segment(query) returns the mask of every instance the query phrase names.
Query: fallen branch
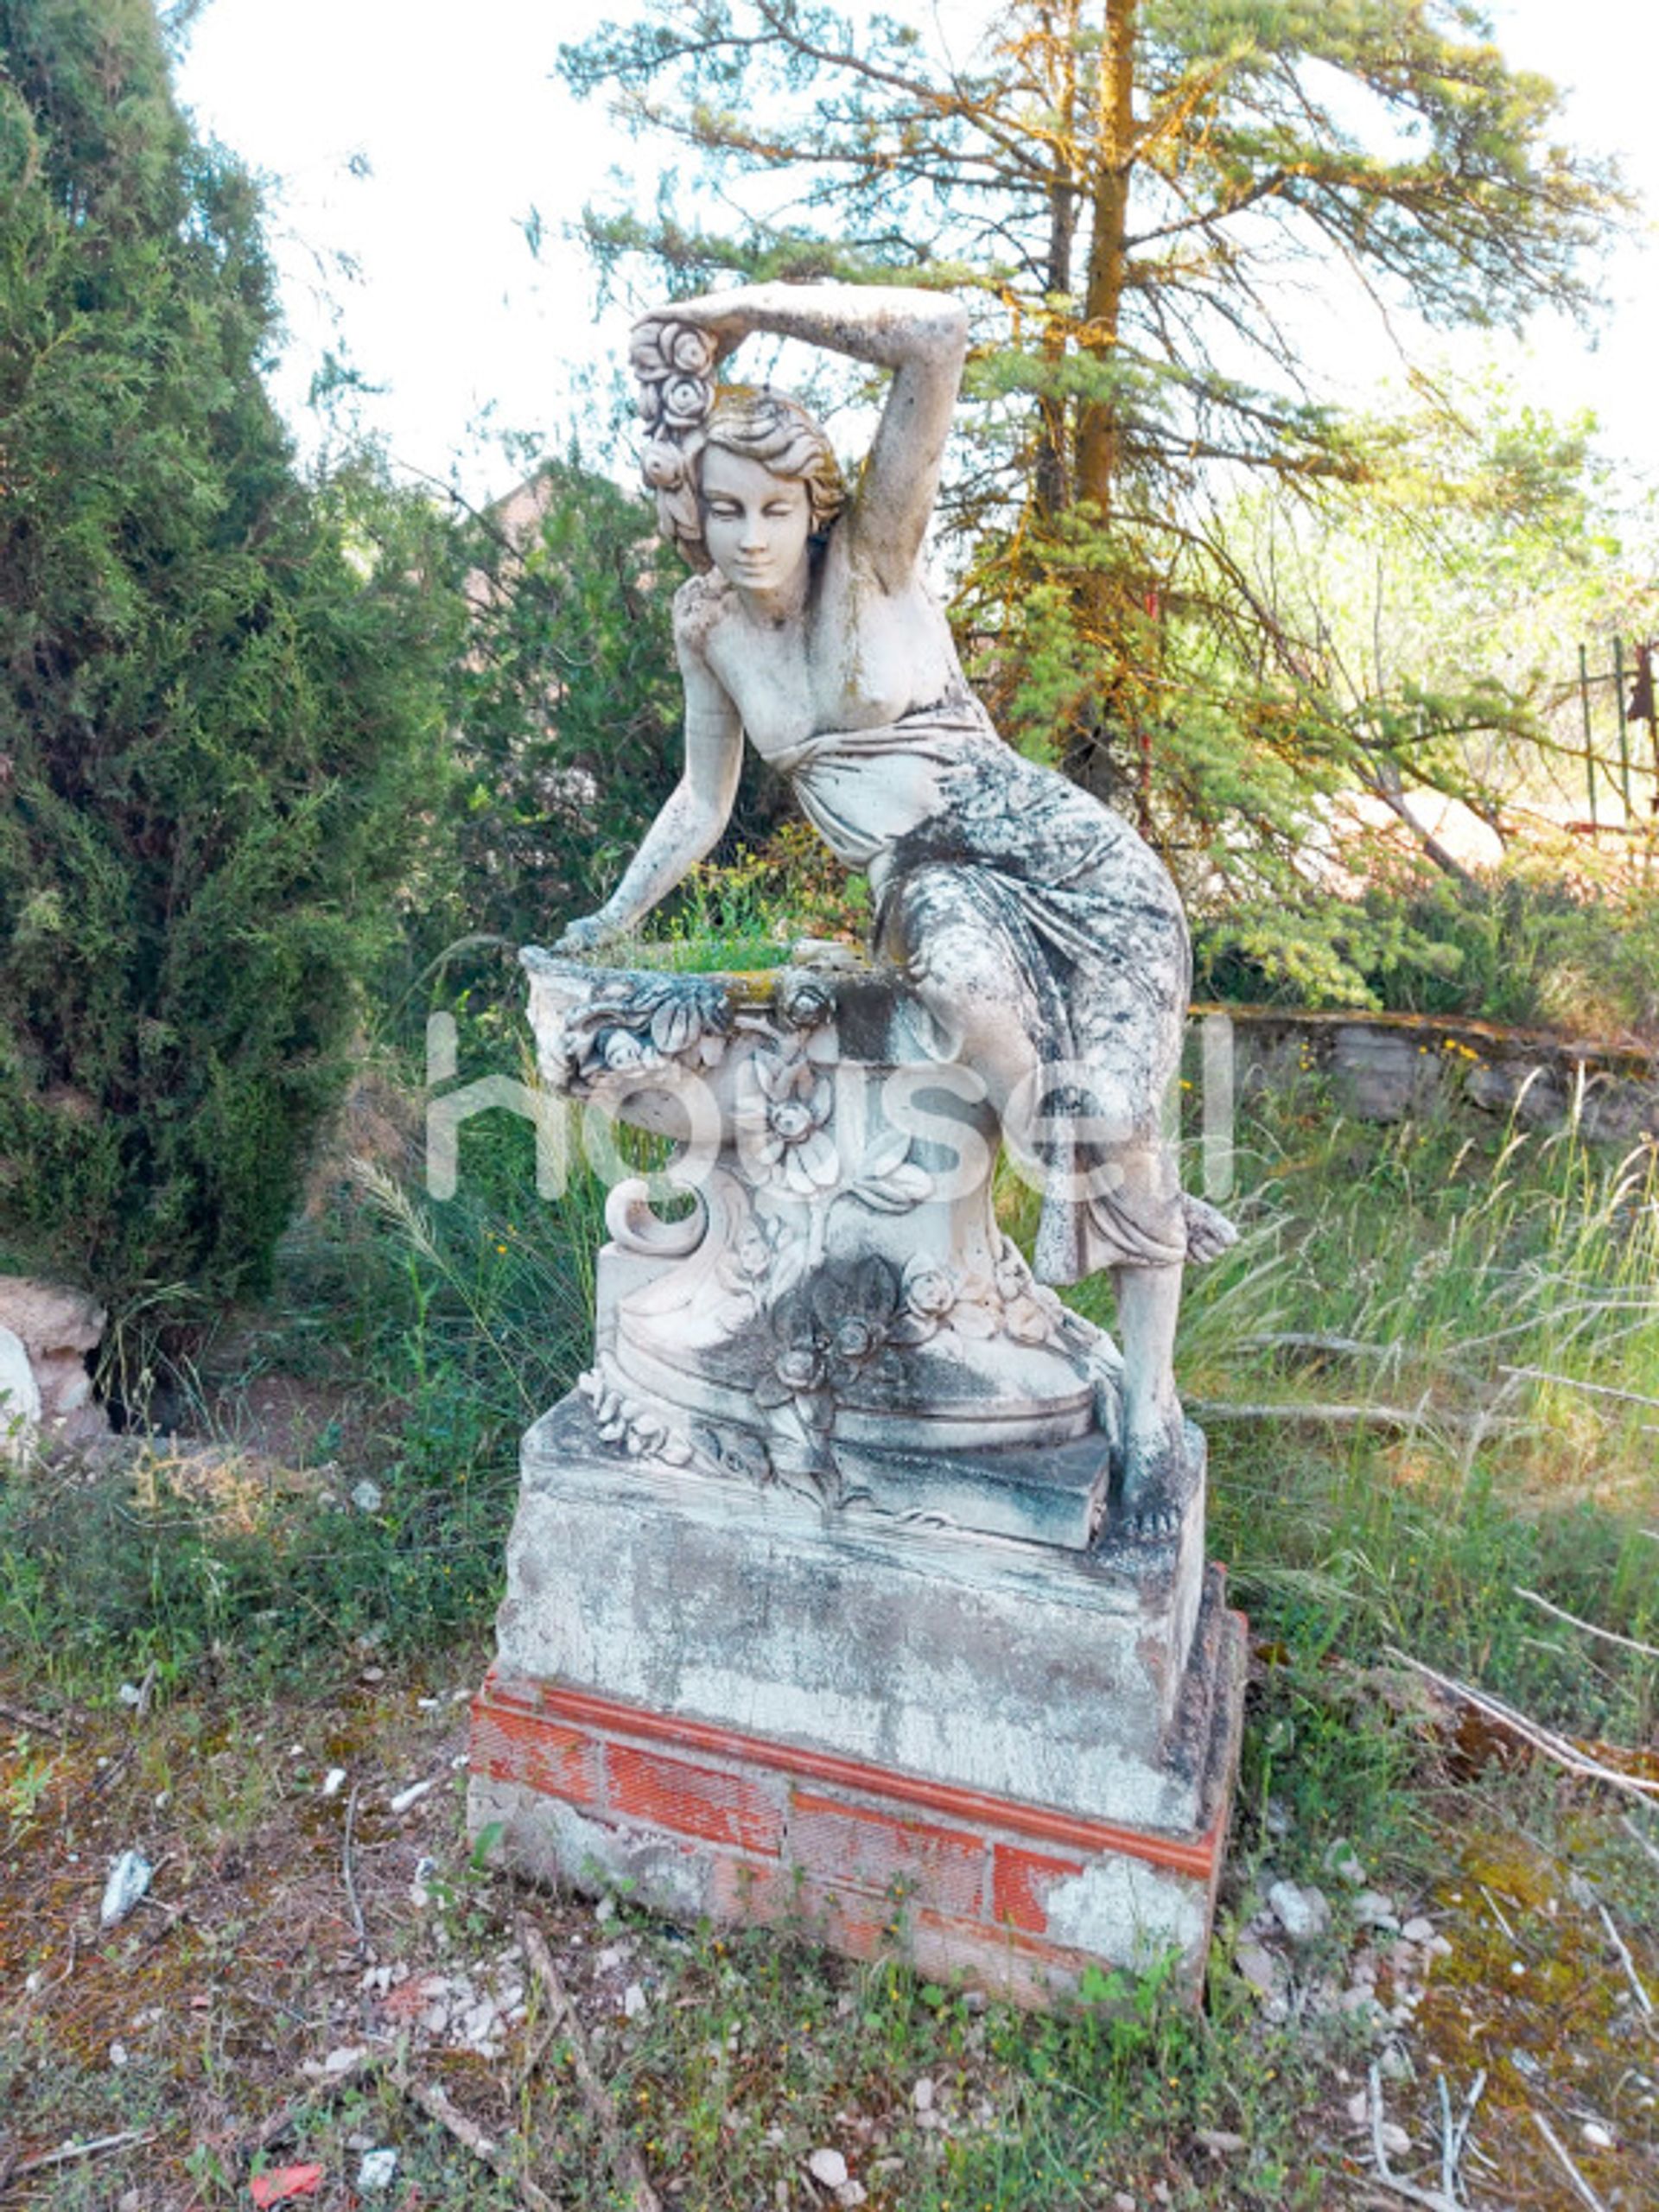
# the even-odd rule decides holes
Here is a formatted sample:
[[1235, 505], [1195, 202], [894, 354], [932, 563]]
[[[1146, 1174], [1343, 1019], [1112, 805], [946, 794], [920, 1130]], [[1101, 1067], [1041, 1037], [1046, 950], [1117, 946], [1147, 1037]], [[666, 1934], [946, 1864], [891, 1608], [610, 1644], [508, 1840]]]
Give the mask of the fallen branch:
[[1437, 2072], [1435, 2076], [1441, 2113], [1441, 2193], [1448, 2202], [1454, 2204], [1458, 2202], [1456, 2145], [1457, 2135], [1444, 2069]]
[[124, 1772], [135, 1756], [139, 1745], [136, 1735], [118, 1755], [111, 1758], [108, 1765], [99, 1769], [91, 1780], [89, 1794], [96, 1796], [106, 1791]]
[[1535, 1381], [1592, 1395], [1608, 1397], [1624, 1402], [1651, 1408], [1659, 1408], [1659, 1397], [1585, 1380], [1529, 1366], [1501, 1366], [1498, 1372], [1517, 1379]]
[[16, 2179], [30, 2174], [105, 2154], [118, 2149], [149, 2144], [156, 2139], [155, 2131], [129, 2131], [80, 2143], [67, 2144], [52, 2152], [37, 2154], [16, 2163], [11, 2169], [8, 2179]]
[[353, 1832], [360, 1785], [354, 1783], [348, 1801], [345, 1823], [342, 1852], [342, 1874], [355, 1934], [356, 1950], [359, 1958], [368, 1955], [368, 1946], [365, 1920], [355, 1883], [353, 1851]]
[[1327, 1426], [1369, 1426], [1408, 1433], [1427, 1425], [1424, 1411], [1380, 1405], [1309, 1402], [1270, 1402], [1187, 1400], [1185, 1408], [1193, 1417], [1232, 1421], [1273, 1421]]
[[1622, 1815], [1621, 1825], [1639, 1847], [1656, 1866], [1659, 1866], [1659, 1848], [1649, 1839], [1643, 1835], [1633, 1819], [1628, 1815]]
[[1610, 1940], [1618, 1955], [1643, 2013], [1651, 2017], [1655, 2009], [1653, 2001], [1639, 1977], [1632, 1956], [1607, 1907], [1598, 1900], [1598, 1910]]
[[1344, 1336], [1300, 1332], [1248, 1334], [1236, 1340], [1238, 1349], [1301, 1351], [1344, 1357], [1385, 1358], [1393, 1355], [1397, 1346], [1371, 1344]]
[[1580, 2198], [1590, 2212], [1607, 2212], [1606, 2206], [1586, 2180], [1546, 2119], [1534, 2108], [1529, 2108], [1535, 2126], [1564, 2168]]
[[1659, 1659], [1659, 1647], [1627, 1637], [1580, 1618], [1560, 1607], [1529, 1589], [1515, 1586], [1515, 1594], [1553, 1617], [1599, 1639], [1643, 1656]]
[[0, 1718], [31, 1732], [41, 1734], [60, 1742], [65, 1740], [65, 1731], [46, 1717], [28, 1708], [0, 1700]]
[[559, 1975], [545, 1939], [535, 1924], [521, 1913], [517, 1919], [518, 1934], [528, 1960], [550, 2002], [552, 2018], [569, 2039], [574, 2070], [585, 2102], [597, 2124], [617, 2170], [628, 2186], [635, 2212], [662, 2212], [639, 2152], [623, 2129], [613, 2099], [594, 2066], [576, 2009]]
[[1470, 2089], [1456, 2129], [1452, 2152], [1454, 2175], [1462, 2160], [1477, 2108], [1489, 2079], [1487, 2069], [1479, 2069]]
[[1370, 2107], [1373, 2154], [1376, 2170], [1376, 2178], [1382, 2185], [1407, 2202], [1427, 2208], [1427, 2212], [1462, 2212], [1454, 2199], [1436, 2190], [1425, 2190], [1393, 2175], [1382, 2139], [1384, 2118], [1380, 2065], [1374, 2061], [1370, 2069]]
[[528, 2174], [519, 2171], [512, 2158], [491, 2140], [479, 2126], [459, 2109], [439, 2085], [417, 2079], [395, 2069], [391, 2077], [399, 2089], [420, 2110], [442, 2127], [490, 2170], [514, 2187], [531, 2212], [563, 2212], [562, 2203], [540, 2187]]
[[1496, 1415], [1489, 1408], [1470, 1412], [1427, 1408], [1427, 1402], [1412, 1408], [1382, 1404], [1336, 1402], [1239, 1402], [1222, 1400], [1185, 1400], [1185, 1410], [1195, 1418], [1227, 1421], [1273, 1421], [1308, 1426], [1366, 1427], [1397, 1433], [1413, 1433], [1429, 1427], [1469, 1431], [1478, 1437], [1499, 1429], [1524, 1428], [1529, 1424], [1515, 1417]]
[[1484, 1881], [1478, 1884], [1494, 1917], [1508, 1942], [1514, 1946], [1519, 1942], [1514, 1929], [1490, 1888]]
[[1434, 1684], [1449, 1697], [1465, 1704], [1570, 1771], [1587, 1779], [1600, 1782], [1649, 1803], [1659, 1798], [1659, 1783], [1631, 1777], [1584, 1755], [1567, 1739], [1533, 1721], [1502, 1700], [1440, 1673], [1393, 1647], [1386, 1647], [1389, 1656]]

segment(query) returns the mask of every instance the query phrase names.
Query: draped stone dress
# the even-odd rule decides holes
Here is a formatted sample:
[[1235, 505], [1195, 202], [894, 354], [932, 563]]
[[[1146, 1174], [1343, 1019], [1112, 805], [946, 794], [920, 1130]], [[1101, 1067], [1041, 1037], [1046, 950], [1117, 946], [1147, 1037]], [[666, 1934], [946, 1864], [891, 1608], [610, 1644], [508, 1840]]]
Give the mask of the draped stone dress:
[[819, 735], [770, 759], [787, 776], [807, 818], [845, 865], [868, 872], [874, 893], [873, 950], [899, 961], [948, 1039], [968, 1034], [963, 1054], [971, 1065], [974, 1020], [1015, 1020], [1033, 1049], [1040, 1118], [1026, 1150], [1043, 1185], [1033, 1272], [1047, 1283], [1068, 1284], [1104, 1267], [1167, 1265], [1201, 1255], [1210, 1210], [1184, 1198], [1162, 1116], [1179, 1062], [1191, 982], [1190, 944], [1176, 889], [1161, 863], [1128, 823], [1056, 772], [1024, 760], [999, 739], [979, 701], [964, 690], [887, 725]]

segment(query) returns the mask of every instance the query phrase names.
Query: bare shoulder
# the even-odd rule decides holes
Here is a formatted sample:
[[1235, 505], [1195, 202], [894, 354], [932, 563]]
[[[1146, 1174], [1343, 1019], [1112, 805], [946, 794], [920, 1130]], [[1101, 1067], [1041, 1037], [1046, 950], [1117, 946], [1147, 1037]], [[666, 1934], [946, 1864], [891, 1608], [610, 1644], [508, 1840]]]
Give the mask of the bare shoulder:
[[733, 590], [728, 582], [716, 572], [692, 575], [677, 590], [673, 603], [674, 639], [680, 649], [704, 656], [710, 639], [721, 626], [733, 603]]

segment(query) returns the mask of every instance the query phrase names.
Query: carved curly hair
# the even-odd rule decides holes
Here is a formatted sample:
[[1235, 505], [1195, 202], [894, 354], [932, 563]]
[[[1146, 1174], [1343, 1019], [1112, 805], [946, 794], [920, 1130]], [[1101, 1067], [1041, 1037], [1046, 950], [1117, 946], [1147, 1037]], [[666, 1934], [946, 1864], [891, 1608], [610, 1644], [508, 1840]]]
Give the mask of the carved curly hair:
[[692, 465], [699, 477], [702, 454], [712, 447], [760, 462], [782, 479], [801, 481], [807, 489], [813, 531], [819, 535], [828, 531], [841, 512], [848, 496], [839, 465], [823, 429], [799, 402], [786, 395], [730, 387], [719, 391]]

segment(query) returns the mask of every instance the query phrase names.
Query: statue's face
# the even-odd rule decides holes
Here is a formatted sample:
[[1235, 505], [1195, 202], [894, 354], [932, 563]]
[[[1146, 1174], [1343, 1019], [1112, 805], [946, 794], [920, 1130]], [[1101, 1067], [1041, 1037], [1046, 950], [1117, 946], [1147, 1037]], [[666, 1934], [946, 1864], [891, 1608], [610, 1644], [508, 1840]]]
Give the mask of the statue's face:
[[705, 449], [702, 464], [702, 507], [705, 544], [715, 567], [734, 584], [755, 592], [775, 592], [791, 584], [806, 563], [812, 515], [805, 483], [775, 474], [760, 461], [713, 447]]

